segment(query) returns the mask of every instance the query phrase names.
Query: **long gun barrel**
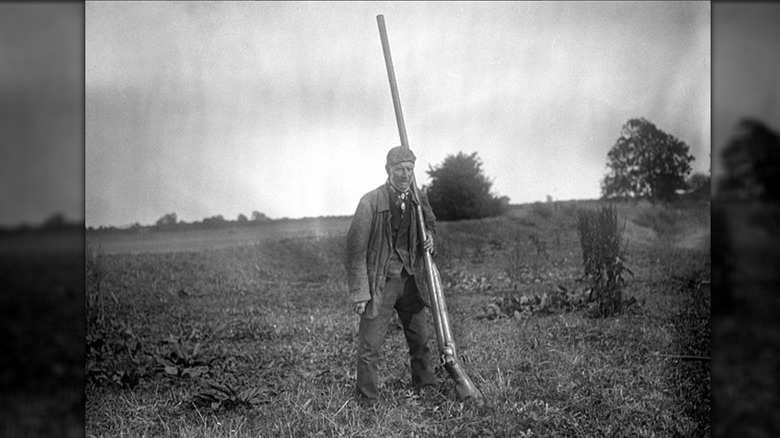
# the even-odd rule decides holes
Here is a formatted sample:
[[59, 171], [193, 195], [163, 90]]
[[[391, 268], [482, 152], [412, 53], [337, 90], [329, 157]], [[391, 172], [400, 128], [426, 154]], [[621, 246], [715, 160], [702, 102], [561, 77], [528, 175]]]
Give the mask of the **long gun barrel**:
[[[457, 350], [453, 338], [446, 304], [443, 292], [439, 273], [431, 255], [428, 251], [423, 251], [424, 262], [437, 341], [442, 363], [450, 376], [455, 381], [457, 394], [460, 400], [473, 399], [482, 399], [482, 395], [460, 364], [458, 359]], [[385, 23], [383, 15], [377, 15], [377, 19], [388, 76], [399, 134], [402, 147], [409, 147], [394, 70]], [[424, 242], [427, 238], [427, 233], [424, 216], [419, 204], [415, 209], [419, 229]], [[412, 183], [414, 197], [419, 200], [419, 192], [415, 179]]]

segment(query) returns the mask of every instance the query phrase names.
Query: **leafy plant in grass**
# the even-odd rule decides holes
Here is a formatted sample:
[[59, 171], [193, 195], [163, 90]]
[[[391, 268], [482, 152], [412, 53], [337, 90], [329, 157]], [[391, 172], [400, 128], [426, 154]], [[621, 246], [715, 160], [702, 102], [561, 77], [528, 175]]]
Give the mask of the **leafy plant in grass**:
[[624, 273], [633, 274], [625, 264], [627, 253], [627, 242], [623, 237], [625, 230], [625, 219], [620, 226], [616, 209], [611, 205], [603, 205], [594, 210], [584, 209], [577, 212], [578, 231], [581, 244], [583, 257], [584, 277], [591, 283], [592, 289], [591, 298], [597, 303], [597, 315], [603, 317], [615, 315], [622, 311], [622, 290], [625, 282]]
[[482, 312], [475, 317], [478, 319], [495, 319], [505, 317], [523, 318], [535, 315], [561, 314], [579, 310], [587, 305], [587, 292], [584, 287], [574, 288], [568, 288], [561, 283], [554, 286], [546, 286], [535, 292], [527, 291], [523, 294], [519, 295], [513, 291], [508, 291], [502, 296], [498, 297], [484, 307]]
[[161, 354], [158, 353], [156, 357], [158, 364], [162, 366], [163, 371], [168, 375], [173, 376], [190, 377], [195, 378], [201, 376], [209, 371], [210, 361], [202, 349], [200, 342], [193, 345], [187, 344], [179, 337], [175, 337], [172, 335], [165, 341], [172, 346], [169, 351]]
[[86, 373], [87, 381], [98, 386], [107, 386], [116, 385], [120, 387], [133, 388], [138, 384], [141, 378], [149, 375], [151, 366], [143, 348], [143, 342], [125, 322], [107, 319], [104, 324], [90, 327], [86, 337], [87, 350], [86, 365]]
[[251, 408], [259, 404], [271, 403], [268, 389], [262, 389], [255, 387], [248, 387], [243, 389], [235, 388], [229, 384], [223, 384], [209, 383], [208, 386], [214, 391], [207, 391], [197, 394], [193, 397], [192, 402], [195, 407], [208, 407], [216, 411], [220, 409], [231, 410], [240, 407]]

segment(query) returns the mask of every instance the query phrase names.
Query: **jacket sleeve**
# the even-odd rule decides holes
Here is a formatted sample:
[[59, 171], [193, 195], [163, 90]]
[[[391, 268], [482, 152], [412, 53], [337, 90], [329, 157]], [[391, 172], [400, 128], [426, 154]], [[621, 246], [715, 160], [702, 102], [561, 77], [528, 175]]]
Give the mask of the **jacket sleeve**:
[[345, 258], [345, 265], [347, 277], [349, 298], [351, 302], [356, 302], [369, 301], [371, 298], [368, 278], [367, 265], [367, 251], [372, 219], [372, 208], [368, 199], [364, 196], [361, 200], [353, 217], [347, 236]]

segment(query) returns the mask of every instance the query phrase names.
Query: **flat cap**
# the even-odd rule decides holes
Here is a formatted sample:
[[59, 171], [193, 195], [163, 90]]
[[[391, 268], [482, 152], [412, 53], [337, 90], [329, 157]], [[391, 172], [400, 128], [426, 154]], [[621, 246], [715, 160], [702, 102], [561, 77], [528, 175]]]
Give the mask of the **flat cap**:
[[410, 162], [415, 163], [416, 157], [410, 148], [402, 146], [396, 146], [388, 151], [386, 165], [391, 166], [401, 162]]

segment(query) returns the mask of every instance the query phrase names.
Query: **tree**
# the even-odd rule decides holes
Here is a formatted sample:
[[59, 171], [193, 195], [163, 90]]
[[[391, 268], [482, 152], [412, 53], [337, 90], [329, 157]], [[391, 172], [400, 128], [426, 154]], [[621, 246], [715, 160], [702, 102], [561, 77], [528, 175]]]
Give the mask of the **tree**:
[[253, 211], [251, 215], [252, 221], [255, 222], [264, 222], [270, 220], [264, 213], [261, 213], [257, 211]]
[[218, 215], [204, 218], [202, 222], [204, 227], [209, 228], [219, 228], [225, 225], [226, 221], [222, 215]]
[[427, 196], [437, 218], [444, 221], [451, 220], [473, 219], [501, 215], [508, 203], [508, 198], [504, 197], [499, 198], [490, 194], [492, 182], [484, 175], [481, 168], [482, 164], [475, 151], [470, 156], [460, 152], [456, 155], [448, 155], [441, 165], [436, 167], [430, 167], [427, 172], [431, 179], [431, 185], [425, 189]]
[[156, 221], [155, 225], [158, 227], [168, 227], [176, 225], [177, 221], [177, 217], [176, 213], [170, 213], [163, 216]]
[[237, 222], [240, 224], [244, 224], [248, 222], [248, 218], [243, 214], [239, 214], [237, 218]]
[[776, 201], [780, 200], [780, 190], [777, 183], [780, 176], [780, 136], [758, 120], [752, 119], [744, 119], [738, 126], [733, 136], [722, 152], [724, 175], [718, 182], [718, 194], [722, 196]]
[[59, 229], [63, 228], [67, 226], [67, 221], [63, 213], [55, 213], [50, 216], [42, 223], [41, 227], [45, 229]]
[[608, 154], [608, 172], [602, 182], [602, 194], [605, 198], [618, 197], [645, 197], [656, 200], [668, 201], [674, 197], [677, 190], [686, 188], [685, 178], [691, 171], [690, 163], [695, 159], [689, 152], [689, 146], [671, 135], [660, 130], [651, 121], [641, 118], [639, 119], [630, 119], [622, 128], [620, 136]]

